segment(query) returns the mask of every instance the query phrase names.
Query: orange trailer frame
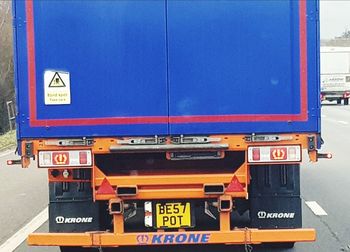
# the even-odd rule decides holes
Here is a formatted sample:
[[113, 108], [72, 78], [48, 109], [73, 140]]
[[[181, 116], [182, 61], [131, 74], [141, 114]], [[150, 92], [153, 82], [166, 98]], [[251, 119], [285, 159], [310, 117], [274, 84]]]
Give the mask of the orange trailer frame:
[[[101, 200], [112, 202], [118, 200], [122, 201], [127, 200], [183, 199], [185, 194], [187, 199], [228, 199], [234, 204], [234, 198], [243, 198], [248, 199], [248, 186], [250, 181], [249, 168], [247, 157], [248, 147], [266, 145], [270, 146], [291, 145], [300, 145], [302, 150], [307, 150], [311, 161], [316, 163], [318, 155], [316, 148], [310, 149], [310, 136], [317, 142], [317, 136], [308, 134], [282, 134], [279, 141], [271, 142], [248, 142], [245, 135], [217, 135], [209, 137], [220, 139], [220, 144], [228, 146], [224, 151], [246, 151], [245, 162], [233, 173], [187, 174], [155, 175], [151, 174], [133, 175], [123, 176], [107, 176], [93, 162], [91, 183], [95, 202]], [[113, 214], [113, 231], [106, 231], [75, 233], [34, 233], [29, 235], [27, 244], [38, 246], [72, 246], [95, 247], [113, 247], [135, 245], [161, 245], [202, 243], [215, 244], [254, 244], [274, 242], [308, 242], [316, 240], [316, 231], [312, 229], [271, 229], [241, 228], [231, 227], [230, 220], [230, 211], [220, 211], [219, 216], [220, 229], [216, 231], [187, 231], [183, 228], [173, 232], [164, 232], [164, 230], [157, 230], [157, 232], [125, 232], [123, 214]], [[54, 146], [55, 141], [61, 141], [56, 139], [44, 140], [27, 140], [22, 142], [22, 148], [26, 149], [26, 144], [30, 143], [32, 147], [32, 156], [37, 156], [39, 151], [91, 150], [92, 155], [112, 153], [111, 146], [119, 146], [117, 138], [94, 138], [92, 146]], [[207, 184], [222, 184], [227, 187], [235, 176], [244, 189], [240, 191], [226, 192], [221, 195], [209, 195], [204, 193], [203, 186]], [[137, 194], [128, 196], [119, 196], [115, 193], [99, 193], [98, 189], [100, 188], [105, 179], [113, 189], [117, 187], [137, 187]], [[63, 181], [71, 182], [73, 178], [54, 177], [49, 173], [48, 178], [50, 182]], [[28, 167], [30, 162], [30, 156], [24, 155], [22, 159], [22, 167]], [[59, 167], [53, 169], [74, 169], [80, 167]]]

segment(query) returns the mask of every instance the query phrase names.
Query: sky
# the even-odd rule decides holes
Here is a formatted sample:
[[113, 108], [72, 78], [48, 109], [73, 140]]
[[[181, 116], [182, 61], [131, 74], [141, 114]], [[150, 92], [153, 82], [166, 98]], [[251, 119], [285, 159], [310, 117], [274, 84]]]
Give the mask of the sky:
[[320, 27], [321, 31], [320, 34], [322, 39], [328, 39], [333, 38], [342, 34], [346, 29], [350, 30], [350, 0], [320, 0]]

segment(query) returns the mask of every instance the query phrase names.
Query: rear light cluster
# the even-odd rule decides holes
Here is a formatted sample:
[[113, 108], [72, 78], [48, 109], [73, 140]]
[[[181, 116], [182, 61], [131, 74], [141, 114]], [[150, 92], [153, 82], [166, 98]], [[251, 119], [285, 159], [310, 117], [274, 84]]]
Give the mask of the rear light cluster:
[[289, 146], [261, 146], [248, 147], [248, 162], [251, 163], [258, 163], [279, 162], [300, 162], [301, 160], [301, 147], [298, 145], [291, 145]]
[[78, 166], [91, 166], [92, 164], [92, 155], [90, 150], [73, 150], [71, 151], [39, 151], [39, 167], [57, 167]]

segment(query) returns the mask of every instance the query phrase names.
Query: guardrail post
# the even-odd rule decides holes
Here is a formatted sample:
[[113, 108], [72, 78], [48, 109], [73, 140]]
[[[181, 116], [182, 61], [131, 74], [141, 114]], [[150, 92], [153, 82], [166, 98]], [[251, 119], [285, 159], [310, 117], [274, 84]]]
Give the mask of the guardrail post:
[[16, 118], [14, 105], [13, 101], [8, 101], [6, 102], [8, 115], [9, 126], [11, 131], [14, 129], [13, 122], [15, 122], [15, 118]]

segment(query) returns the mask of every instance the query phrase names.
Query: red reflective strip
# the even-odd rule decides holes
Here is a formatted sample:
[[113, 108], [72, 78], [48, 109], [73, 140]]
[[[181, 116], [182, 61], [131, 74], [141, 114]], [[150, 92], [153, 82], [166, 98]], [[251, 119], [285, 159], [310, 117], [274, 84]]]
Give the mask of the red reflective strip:
[[300, 40], [300, 81], [301, 89], [300, 87], [301, 106], [300, 121], [307, 121], [308, 119], [308, 97], [307, 99], [308, 94], [307, 85], [308, 79], [307, 74], [308, 70], [307, 63], [307, 13], [306, 9], [307, 1], [305, 0], [300, 0], [299, 3], [299, 22], [300, 36], [299, 34]]
[[179, 116], [158, 116], [126, 117], [104, 118], [87, 118], [65, 119], [37, 119], [36, 94], [36, 83], [35, 50], [34, 29], [33, 6], [33, 0], [25, 1], [27, 21], [27, 42], [28, 64], [29, 101], [29, 107], [30, 127], [58, 126], [100, 125], [117, 124], [157, 124], [178, 123], [233, 122], [275, 121], [308, 121], [307, 76], [307, 37], [306, 0], [299, 1], [300, 57], [300, 106], [301, 110], [299, 114], [285, 114], [281, 115], [277, 114], [263, 114], [253, 115], [255, 114], [231, 115]]
[[245, 122], [268, 121], [273, 121], [277, 122], [282, 121], [301, 121], [301, 115], [285, 114], [278, 114], [267, 115], [259, 114], [255, 115], [253, 114], [251, 115], [223, 115], [189, 116], [172, 116], [168, 119], [170, 123], [194, 123], [217, 122]]
[[30, 0], [25, 1], [27, 23], [26, 21], [27, 37], [27, 43], [28, 65], [28, 80], [29, 90], [28, 88], [29, 96], [29, 108], [30, 126], [35, 126], [31, 123], [36, 120], [37, 116], [36, 99], [36, 79], [35, 75], [36, 71], [35, 56], [35, 50], [34, 31], [33, 8], [33, 2], [34, 1]]
[[105, 118], [91, 118], [61, 119], [37, 120], [32, 120], [31, 126], [34, 127], [57, 126], [73, 126], [96, 125], [106, 125], [110, 124], [115, 125], [140, 124], [168, 124], [168, 116], [162, 117], [127, 117]]

